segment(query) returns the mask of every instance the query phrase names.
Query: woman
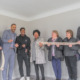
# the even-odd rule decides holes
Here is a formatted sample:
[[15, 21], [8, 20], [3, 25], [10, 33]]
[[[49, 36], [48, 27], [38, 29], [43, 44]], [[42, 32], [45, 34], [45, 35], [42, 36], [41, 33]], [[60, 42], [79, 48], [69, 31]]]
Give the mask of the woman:
[[32, 44], [32, 60], [34, 64], [35, 68], [36, 76], [36, 80], [39, 80], [39, 69], [40, 67], [42, 78], [42, 80], [45, 80], [44, 73], [44, 68], [43, 64], [45, 63], [45, 59], [44, 46], [43, 47], [42, 43], [39, 43], [44, 41], [42, 40], [44, 39], [40, 38], [40, 31], [38, 30], [34, 30], [33, 32], [34, 40]]
[[[69, 76], [69, 80], [77, 80], [77, 59], [76, 55], [78, 51], [79, 47], [77, 45], [73, 45], [69, 44], [71, 45], [66, 46], [68, 45], [64, 46], [64, 52], [65, 60], [68, 71]], [[77, 41], [73, 36], [73, 31], [71, 30], [67, 30], [66, 33], [66, 39], [65, 37], [64, 42], [76, 42]]]
[[[52, 45], [48, 43], [47, 47], [48, 51], [48, 57], [49, 61], [52, 61], [52, 64], [56, 78], [56, 80], [61, 80], [61, 63], [62, 55], [62, 51], [63, 47], [58, 44], [56, 45]], [[62, 42], [62, 40], [59, 36], [58, 32], [55, 30], [53, 30], [52, 33], [52, 37], [48, 39], [48, 42]]]

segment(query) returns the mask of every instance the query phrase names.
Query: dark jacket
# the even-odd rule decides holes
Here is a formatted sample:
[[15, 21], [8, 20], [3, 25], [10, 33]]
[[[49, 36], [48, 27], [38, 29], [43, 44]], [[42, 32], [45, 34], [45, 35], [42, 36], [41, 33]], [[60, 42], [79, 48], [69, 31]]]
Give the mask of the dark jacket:
[[[56, 58], [59, 59], [57, 58], [62, 59], [63, 58], [62, 54], [63, 46], [58, 47], [56, 46], [54, 47], [55, 53], [55, 58]], [[47, 47], [49, 46], [46, 46], [48, 50], [48, 60], [51, 61], [52, 59], [52, 44], [51, 46]], [[62, 42], [62, 38], [58, 37], [56, 41], [54, 42]], [[48, 42], [52, 42], [52, 38], [50, 38], [49, 37]]]
[[80, 40], [80, 25], [77, 30], [77, 35], [76, 36], [77, 40]]
[[[70, 47], [66, 45], [64, 47], [64, 56], [73, 56], [77, 54], [78, 52], [79, 46], [78, 45], [74, 45], [71, 47]], [[69, 38], [66, 38], [62, 41], [67, 42], [77, 42], [77, 39], [76, 39], [72, 37], [73, 38], [67, 39]]]
[[[19, 45], [18, 49], [17, 47], [17, 52], [18, 54], [25, 53], [25, 49], [27, 49], [29, 54], [30, 50], [30, 44], [31, 42], [29, 37], [25, 35], [26, 36], [23, 36], [19, 35], [16, 39], [15, 43], [18, 43]], [[22, 46], [24, 43], [26, 46], [24, 49]]]
[[0, 40], [0, 46], [3, 47], [3, 43], [1, 37]]

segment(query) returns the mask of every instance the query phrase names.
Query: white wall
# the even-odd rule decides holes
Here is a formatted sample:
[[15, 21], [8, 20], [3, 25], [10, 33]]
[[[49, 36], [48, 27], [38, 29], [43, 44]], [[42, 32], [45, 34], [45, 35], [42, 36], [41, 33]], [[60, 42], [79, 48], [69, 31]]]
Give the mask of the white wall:
[[[38, 29], [41, 31], [41, 38], [42, 36], [45, 40], [46, 42], [48, 38], [52, 36], [51, 35], [52, 30], [58, 30], [61, 37], [64, 38], [66, 36], [65, 31], [68, 29], [72, 29], [74, 32], [74, 36], [76, 36], [76, 34], [78, 26], [80, 26], [80, 9], [77, 10], [68, 12], [61, 14], [56, 15], [41, 19], [29, 22], [29, 27], [27, 28], [31, 31], [28, 32], [31, 34], [29, 34], [32, 40], [33, 38], [32, 34], [33, 30]], [[52, 67], [51, 62], [46, 61], [48, 62], [45, 64], [45, 75], [49, 77], [55, 77], [54, 74]], [[65, 63], [65, 61], [63, 61], [62, 64], [62, 78], [68, 78], [67, 69]], [[78, 62], [78, 78], [80, 78], [80, 72], [79, 68], [80, 66], [80, 62]], [[32, 73], [30, 74], [34, 75], [34, 71], [33, 66], [32, 64], [32, 71], [31, 69]], [[46, 54], [47, 57], [47, 50], [45, 54]]]

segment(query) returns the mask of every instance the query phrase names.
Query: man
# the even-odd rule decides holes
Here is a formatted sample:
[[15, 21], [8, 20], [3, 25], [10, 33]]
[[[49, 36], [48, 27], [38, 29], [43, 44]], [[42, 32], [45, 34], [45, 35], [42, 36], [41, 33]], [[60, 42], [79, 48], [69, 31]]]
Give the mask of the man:
[[25, 28], [21, 28], [20, 30], [20, 34], [16, 39], [17, 55], [17, 58], [19, 66], [19, 70], [21, 78], [19, 79], [21, 80], [25, 80], [23, 70], [23, 60], [24, 60], [26, 67], [26, 72], [27, 78], [26, 76], [27, 80], [30, 80], [30, 39], [27, 35], [26, 37], [25, 30]]
[[[12, 24], [11, 27], [11, 29], [9, 30], [5, 30], [3, 33], [2, 37], [3, 45], [3, 49], [5, 60], [4, 70], [2, 72], [3, 80], [8, 80], [6, 79], [11, 80], [12, 80], [12, 75], [14, 66], [15, 54], [15, 45], [16, 33], [15, 32], [16, 28], [16, 24]], [[8, 72], [8, 79], [7, 76], [7, 72]], [[8, 68], [9, 65], [9, 70]], [[8, 71], [7, 71], [7, 70], [8, 70]]]

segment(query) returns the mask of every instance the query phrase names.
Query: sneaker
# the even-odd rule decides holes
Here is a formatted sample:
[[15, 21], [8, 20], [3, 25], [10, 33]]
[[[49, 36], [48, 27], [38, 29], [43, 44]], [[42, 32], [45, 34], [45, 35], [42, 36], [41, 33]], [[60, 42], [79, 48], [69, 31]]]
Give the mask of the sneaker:
[[25, 78], [23, 77], [21, 77], [20, 80], [25, 80]]
[[26, 77], [27, 80], [30, 80], [30, 77]]

